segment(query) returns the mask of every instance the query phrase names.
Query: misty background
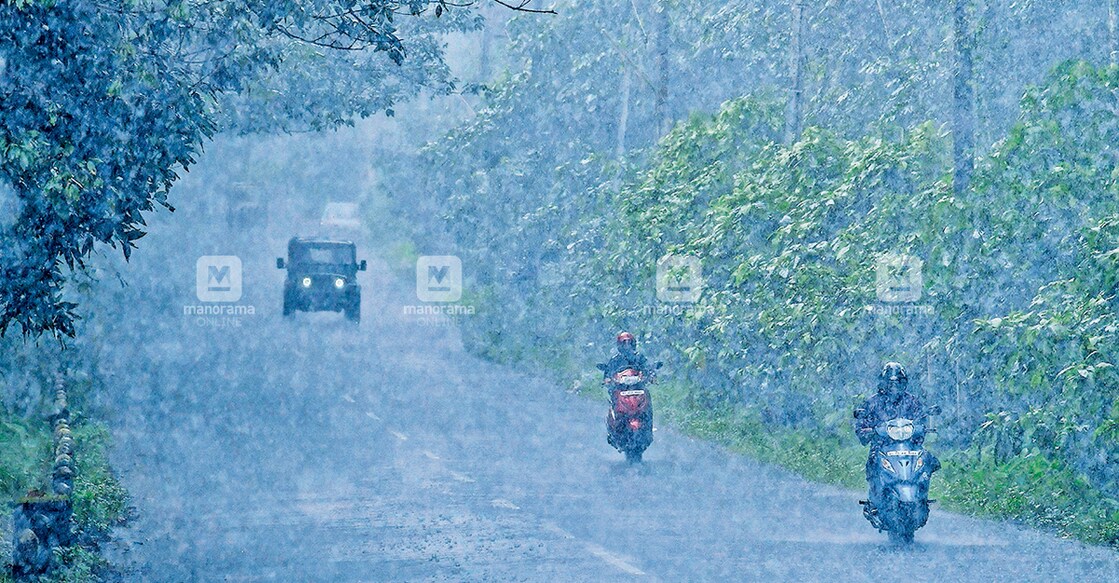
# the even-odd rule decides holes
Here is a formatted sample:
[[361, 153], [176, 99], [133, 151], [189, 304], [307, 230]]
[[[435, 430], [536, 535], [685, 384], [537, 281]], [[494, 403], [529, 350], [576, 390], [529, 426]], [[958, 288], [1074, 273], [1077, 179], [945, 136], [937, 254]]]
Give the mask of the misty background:
[[[16, 94], [48, 95], [14, 47], [0, 51], [6, 98], [0, 207], [6, 332], [0, 353], [5, 405], [3, 488], [15, 499], [49, 468], [48, 390], [61, 366], [96, 450], [77, 512], [87, 548], [103, 548], [126, 580], [206, 580], [220, 572], [282, 579], [285, 565], [309, 580], [602, 578], [602, 568], [672, 579], [737, 576], [818, 578], [823, 571], [786, 570], [771, 558], [796, 550], [855, 580], [876, 576], [861, 565], [889, 555], [857, 512], [866, 453], [851, 433], [850, 410], [870, 394], [883, 361], [904, 362], [917, 395], [944, 408], [933, 448], [944, 462], [931, 493], [945, 510], [1015, 523], [1043, 533], [936, 512], [918, 563], [975, 578], [981, 561], [1014, 552], [1017, 579], [1108, 578], [1119, 533], [1119, 406], [1114, 366], [1119, 222], [1116, 145], [1119, 36], [1114, 2], [729, 2], [556, 2], [556, 14], [517, 13], [494, 4], [447, 8], [394, 20], [402, 44], [349, 52], [278, 34], [235, 36], [236, 2], [209, 13], [202, 2], [171, 20], [205, 33], [158, 59], [185, 59], [213, 84], [203, 97], [122, 84], [131, 110], [165, 99], [167, 121], [82, 119], [97, 172], [73, 162], [77, 182], [135, 164], [135, 201], [124, 194], [71, 198], [48, 177], [68, 155], [21, 137]], [[354, 331], [327, 313], [280, 318], [282, 274], [274, 265], [291, 236], [317, 234], [326, 202], [357, 202], [364, 225], [357, 255], [375, 264], [362, 280], [364, 322]], [[659, 429], [645, 473], [619, 469], [601, 434], [604, 403], [594, 364], [605, 360], [620, 329], [633, 330], [643, 351], [667, 366], [655, 395]], [[236, 255], [245, 263], [243, 300], [256, 313], [230, 321], [184, 316], [195, 297], [195, 259], [205, 255]], [[434, 321], [409, 317], [416, 258], [454, 254], [463, 262], [465, 315]], [[691, 306], [667, 306], [656, 296], [656, 263], [667, 254], [699, 258], [704, 292]], [[905, 254], [923, 261], [921, 297], [899, 305], [880, 299], [876, 266], [885, 254]], [[609, 493], [619, 483], [640, 494], [646, 510], [625, 515], [655, 535], [638, 536], [596, 517], [617, 510]], [[402, 507], [416, 511], [388, 535], [334, 522], [360, 516], [383, 524]], [[506, 401], [532, 385], [537, 424]], [[269, 513], [294, 501], [326, 506], [293, 518]], [[89, 3], [65, 18], [111, 26]], [[713, 483], [716, 506], [680, 502]], [[706, 545], [725, 553], [717, 566], [692, 553]], [[443, 520], [427, 489], [445, 496], [453, 511]], [[44, 264], [32, 240], [51, 253], [49, 275], [25, 267]], [[384, 560], [358, 569], [345, 561], [370, 553]], [[767, 516], [781, 531], [756, 543]], [[420, 380], [433, 361], [444, 371], [437, 382]], [[9, 5], [5, 24], [28, 15]], [[509, 504], [534, 518], [508, 519]]]

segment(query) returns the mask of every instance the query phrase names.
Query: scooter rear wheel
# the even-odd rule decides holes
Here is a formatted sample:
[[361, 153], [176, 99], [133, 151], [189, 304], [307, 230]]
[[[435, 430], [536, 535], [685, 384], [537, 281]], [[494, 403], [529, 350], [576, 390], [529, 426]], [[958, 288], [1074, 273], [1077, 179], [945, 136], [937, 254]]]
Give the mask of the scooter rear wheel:
[[625, 454], [627, 462], [632, 464], [641, 463], [642, 459], [643, 452], [640, 450], [627, 450]]

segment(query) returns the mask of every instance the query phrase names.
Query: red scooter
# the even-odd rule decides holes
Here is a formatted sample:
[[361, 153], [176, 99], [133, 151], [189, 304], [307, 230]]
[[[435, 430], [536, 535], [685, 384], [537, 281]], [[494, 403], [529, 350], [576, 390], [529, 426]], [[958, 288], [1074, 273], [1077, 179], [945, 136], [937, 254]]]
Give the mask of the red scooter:
[[[639, 370], [628, 368], [618, 372], [604, 381], [610, 393], [611, 407], [606, 419], [608, 443], [624, 454], [630, 463], [636, 463], [641, 461], [643, 453], [653, 441], [653, 416], [651, 398], [645, 386], [653, 379], [647, 379]], [[600, 370], [605, 370], [605, 365], [599, 364]]]

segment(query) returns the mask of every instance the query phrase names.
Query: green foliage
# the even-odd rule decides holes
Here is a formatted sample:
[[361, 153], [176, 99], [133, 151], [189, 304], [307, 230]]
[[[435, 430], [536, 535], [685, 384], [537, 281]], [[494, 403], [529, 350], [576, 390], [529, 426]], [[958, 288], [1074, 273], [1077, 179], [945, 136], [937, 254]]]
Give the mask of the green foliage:
[[[1075, 61], [1058, 66], [1044, 83], [1025, 92], [1018, 121], [981, 161], [971, 190], [957, 197], [950, 188], [951, 140], [936, 123], [913, 124], [893, 137], [853, 136], [811, 127], [796, 144], [779, 143], [780, 105], [762, 95], [726, 102], [715, 115], [693, 115], [676, 126], [642, 162], [635, 158], [621, 180], [601, 148], [584, 149], [577, 164], [553, 152], [525, 153], [487, 147], [507, 136], [509, 120], [487, 114], [430, 150], [437, 188], [450, 202], [451, 236], [479, 269], [479, 316], [463, 323], [476, 351], [497, 359], [529, 359], [569, 370], [605, 355], [593, 339], [606, 339], [617, 328], [634, 328], [659, 359], [669, 360], [674, 382], [661, 388], [659, 411], [685, 430], [819, 479], [859, 486], [864, 453], [849, 435], [849, 410], [870, 390], [872, 377], [884, 359], [904, 361], [922, 398], [945, 406], [939, 445], [946, 465], [937, 494], [949, 508], [1018, 520], [1093, 542], [1116, 544], [1119, 531], [1119, 379], [1115, 371], [1119, 245], [1118, 70]], [[704, 290], [700, 303], [682, 312], [657, 309], [653, 283], [656, 260], [668, 252], [695, 255], [704, 262]], [[876, 267], [883, 255], [901, 253], [923, 258], [923, 296], [912, 311], [892, 309], [877, 298]], [[496, 267], [527, 264], [545, 266], [564, 283], [555, 286], [540, 274], [502, 274]], [[484, 162], [469, 172], [449, 162], [460, 158]], [[509, 96], [529, 91], [524, 78], [511, 81]], [[513, 327], [528, 332], [511, 338], [500, 333]], [[555, 189], [581, 196], [558, 197]]]
[[1065, 465], [1043, 455], [1025, 454], [1003, 462], [995, 462], [993, 452], [984, 457], [971, 452], [957, 452], [941, 458], [945, 468], [934, 485], [933, 495], [947, 508], [993, 518], [1008, 518], [1095, 544], [1119, 546], [1119, 505], [1115, 500], [1091, 485], [1087, 479], [1077, 475]]
[[[75, 454], [76, 469], [75, 488], [72, 498], [74, 510], [74, 527], [79, 545], [61, 551], [58, 559], [63, 568], [52, 580], [61, 583], [98, 581], [108, 565], [95, 549], [110, 536], [111, 529], [123, 523], [127, 516], [128, 495], [109, 467], [107, 457], [109, 434], [105, 427], [84, 422], [75, 426], [74, 437], [77, 447]], [[43, 419], [24, 420], [6, 417], [0, 423], [0, 485], [7, 500], [17, 500], [33, 488], [49, 493], [53, 442], [48, 423]]]
[[73, 498], [75, 527], [80, 536], [88, 541], [98, 541], [106, 539], [113, 528], [123, 523], [127, 516], [128, 494], [110, 469], [107, 457], [110, 440], [108, 431], [104, 426], [86, 423], [78, 426], [73, 437], [78, 445], [74, 460], [77, 466]]
[[773, 431], [767, 427], [758, 411], [723, 404], [713, 407], [702, 405], [690, 397], [696, 392], [682, 383], [672, 381], [659, 384], [655, 393], [657, 412], [664, 420], [689, 434], [721, 444], [733, 451], [746, 454], [760, 461], [778, 464], [812, 480], [856, 488], [866, 486], [862, 470], [867, 452], [849, 435], [825, 434], [796, 431]]
[[47, 490], [52, 448], [51, 436], [46, 423], [35, 423], [5, 415], [0, 422], [0, 489], [5, 499], [11, 500], [19, 498], [34, 488]]
[[95, 551], [81, 546], [74, 546], [64, 549], [60, 549], [56, 555], [57, 563], [63, 567], [48, 579], [49, 583], [88, 583], [112, 580], [114, 578], [104, 576], [111, 568], [108, 562]]
[[63, 293], [68, 276], [83, 269], [93, 250], [105, 245], [121, 249], [126, 259], [145, 232], [145, 215], [160, 207], [173, 210], [167, 194], [172, 185], [193, 163], [204, 142], [218, 130], [263, 131], [330, 128], [382, 111], [428, 87], [443, 94], [454, 89], [438, 38], [441, 33], [476, 29], [480, 23], [468, 8], [454, 9], [441, 18], [417, 16], [439, 2], [427, 0], [284, 0], [271, 2], [179, 0], [171, 2], [141, 0], [117, 5], [82, 2], [2, 2], [0, 10], [0, 211], [0, 336], [13, 324], [26, 335], [74, 336], [75, 303]]
[[[112, 474], [107, 462], [108, 432], [103, 426], [81, 423], [75, 429], [77, 475], [75, 480], [74, 505], [74, 525], [80, 545], [61, 550], [58, 559], [63, 568], [50, 580], [62, 583], [99, 581], [108, 566], [95, 549], [108, 537], [112, 528], [122, 523], [127, 514], [127, 493]], [[53, 440], [47, 421], [43, 419], [21, 419], [5, 415], [0, 422], [0, 487], [8, 500], [18, 500], [33, 488], [49, 493]]]
[[[931, 495], [946, 509], [989, 518], [1009, 519], [1095, 544], [1119, 546], [1119, 505], [1061, 463], [1037, 454], [1025, 454], [1004, 462], [995, 462], [994, 451], [977, 449], [940, 454], [944, 469], [934, 476]], [[866, 488], [862, 468], [867, 454], [850, 433], [842, 434], [778, 430], [765, 425], [755, 412], [731, 406], [713, 408], [699, 405], [688, 398], [694, 391], [678, 383], [660, 384], [656, 393], [658, 413], [666, 420], [691, 435], [716, 442], [761, 461], [778, 464], [812, 480], [860, 490]], [[929, 448], [938, 449], [935, 439]]]

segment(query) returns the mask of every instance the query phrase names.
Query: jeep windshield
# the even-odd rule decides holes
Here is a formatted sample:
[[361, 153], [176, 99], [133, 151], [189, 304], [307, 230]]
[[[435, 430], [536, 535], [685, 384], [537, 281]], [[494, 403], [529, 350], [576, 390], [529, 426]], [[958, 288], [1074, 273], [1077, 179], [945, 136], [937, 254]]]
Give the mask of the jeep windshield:
[[291, 247], [291, 262], [297, 264], [347, 265], [356, 264], [356, 256], [354, 246], [345, 244], [305, 244]]

